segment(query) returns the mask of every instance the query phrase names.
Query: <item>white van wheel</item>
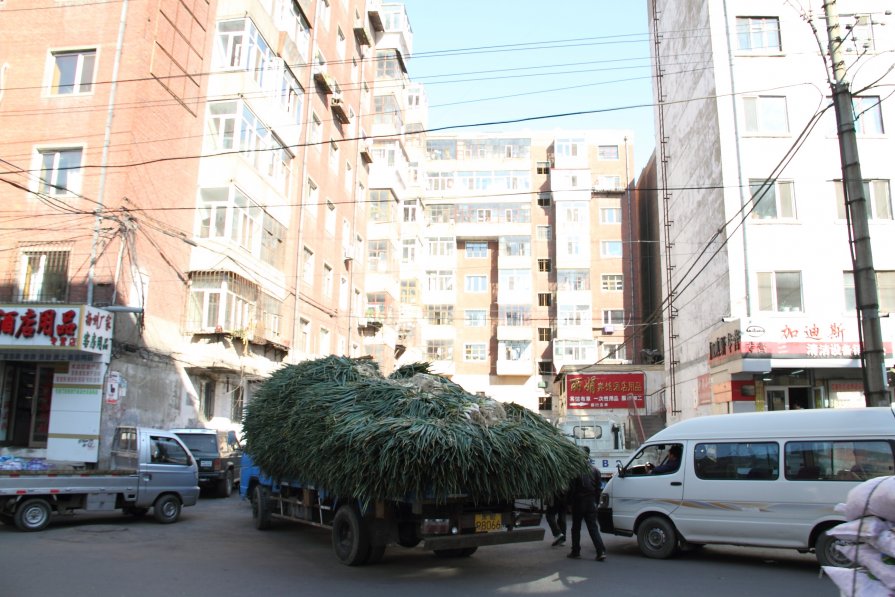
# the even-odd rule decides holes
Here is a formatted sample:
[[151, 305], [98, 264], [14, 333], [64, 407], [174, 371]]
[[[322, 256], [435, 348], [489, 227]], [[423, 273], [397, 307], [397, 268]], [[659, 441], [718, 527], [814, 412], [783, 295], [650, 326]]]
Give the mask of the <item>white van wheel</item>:
[[663, 517], [653, 516], [644, 520], [639, 526], [637, 532], [638, 547], [644, 556], [656, 559], [665, 559], [670, 557], [677, 551], [678, 543], [677, 533], [672, 523]]
[[821, 566], [831, 566], [843, 568], [849, 568], [855, 565], [853, 561], [841, 553], [836, 547], [838, 545], [846, 545], [846, 543], [828, 534], [825, 530], [819, 533], [815, 541], [815, 555], [818, 562]]

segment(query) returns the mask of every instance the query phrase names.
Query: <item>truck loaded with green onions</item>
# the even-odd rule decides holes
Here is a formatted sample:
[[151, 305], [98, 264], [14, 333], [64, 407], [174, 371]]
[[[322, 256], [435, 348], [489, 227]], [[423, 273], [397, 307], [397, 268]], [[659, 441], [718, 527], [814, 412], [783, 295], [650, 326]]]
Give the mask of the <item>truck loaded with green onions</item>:
[[443, 376], [432, 374], [425, 363], [404, 366], [385, 378], [374, 361], [333, 356], [283, 367], [264, 382], [247, 407], [243, 425], [246, 443], [240, 492], [251, 501], [256, 527], [263, 529], [279, 518], [331, 528], [335, 554], [346, 565], [370, 564], [382, 558], [387, 545], [420, 546], [444, 557], [469, 556], [481, 546], [543, 540], [541, 499], [565, 488], [569, 480], [590, 467], [582, 451], [541, 416], [513, 403], [501, 403], [485, 396], [472, 394]]

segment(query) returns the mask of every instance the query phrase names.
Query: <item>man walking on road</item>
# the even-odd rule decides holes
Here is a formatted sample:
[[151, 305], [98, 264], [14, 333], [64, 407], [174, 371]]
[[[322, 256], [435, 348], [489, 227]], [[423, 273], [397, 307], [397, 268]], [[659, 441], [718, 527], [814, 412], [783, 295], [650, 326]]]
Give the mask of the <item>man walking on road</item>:
[[[596, 498], [598, 490], [596, 477], [599, 473], [591, 467], [589, 471], [584, 473], [572, 481], [569, 497], [572, 507], [572, 526], [571, 530], [572, 546], [571, 551], [567, 557], [572, 558], [580, 558], [580, 552], [581, 546], [580, 539], [582, 522], [586, 525], [588, 532], [596, 550], [596, 561], [602, 561], [606, 560], [606, 550], [601, 538], [596, 520]], [[586, 450], [587, 456], [589, 462], [589, 450]]]

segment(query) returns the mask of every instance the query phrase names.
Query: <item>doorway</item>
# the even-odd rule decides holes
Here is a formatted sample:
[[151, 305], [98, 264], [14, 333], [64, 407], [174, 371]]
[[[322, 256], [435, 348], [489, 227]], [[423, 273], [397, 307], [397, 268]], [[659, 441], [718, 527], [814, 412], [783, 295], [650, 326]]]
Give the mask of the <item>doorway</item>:
[[789, 387], [770, 387], [766, 388], [766, 398], [767, 410], [772, 411], [809, 409], [814, 408], [814, 401], [812, 395], [811, 388], [807, 386], [793, 386]]
[[5, 370], [3, 397], [10, 406], [6, 423], [8, 431], [6, 444], [18, 447], [44, 448], [47, 444], [52, 398], [54, 368], [33, 363], [7, 363]]

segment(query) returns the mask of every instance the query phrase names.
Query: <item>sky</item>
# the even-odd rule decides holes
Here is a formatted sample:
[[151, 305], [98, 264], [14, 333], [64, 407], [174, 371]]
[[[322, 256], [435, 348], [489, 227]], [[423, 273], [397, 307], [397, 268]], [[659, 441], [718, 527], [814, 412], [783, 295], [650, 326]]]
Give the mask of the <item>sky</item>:
[[[430, 106], [428, 129], [521, 119], [533, 120], [462, 130], [516, 131], [527, 129], [623, 129], [633, 131], [635, 162], [631, 175], [636, 178], [655, 147], [650, 70], [647, 2], [638, 0], [436, 0], [403, 0], [413, 31], [413, 50], [407, 66], [411, 80], [424, 83]], [[552, 117], [577, 112], [594, 112], [589, 114]]]

